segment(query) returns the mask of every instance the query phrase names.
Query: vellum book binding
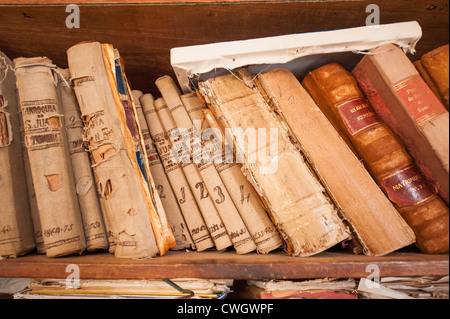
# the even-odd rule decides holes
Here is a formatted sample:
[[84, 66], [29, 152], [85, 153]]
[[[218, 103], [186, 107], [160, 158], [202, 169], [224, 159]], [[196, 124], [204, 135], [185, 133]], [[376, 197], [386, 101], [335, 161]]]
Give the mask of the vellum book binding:
[[[404, 145], [396, 135], [379, 118], [360, 90], [357, 82], [353, 75], [340, 64], [332, 63], [321, 67], [309, 73], [302, 82], [321, 109], [334, 112], [335, 117], [328, 120], [334, 121], [344, 129], [375, 180], [394, 204], [398, 211], [415, 233], [417, 246], [425, 253], [441, 253], [448, 252], [449, 242], [449, 209], [428, 182], [416, 168]], [[395, 225], [386, 210], [379, 210], [379, 216], [383, 218], [389, 232], [380, 237], [379, 242], [399, 240], [405, 235], [401, 228], [393, 229]], [[372, 204], [374, 195], [370, 194], [370, 200]]]
[[46, 254], [50, 257], [56, 257], [76, 253], [80, 253], [86, 249], [83, 225], [78, 203], [67, 141], [67, 137], [62, 119], [63, 114], [59, 99], [57, 84], [60, 75], [55, 65], [47, 57], [37, 57], [33, 58], [18, 58], [14, 60], [18, 93], [24, 125], [24, 134], [36, 197]]
[[352, 71], [366, 96], [379, 117], [388, 125], [390, 129], [400, 137], [409, 153], [414, 159], [417, 166], [437, 190], [448, 206], [449, 196], [449, 113], [420, 76], [413, 64], [400, 48], [392, 44], [387, 44], [374, 49], [360, 61]]
[[149, 258], [159, 253], [163, 254], [174, 245], [173, 235], [167, 239], [167, 233], [156, 211], [157, 207], [147, 181], [142, 174], [136, 155], [136, 146], [129, 128], [123, 104], [118, 91], [115, 75], [115, 63], [113, 46], [106, 44], [101, 44], [97, 42], [76, 44], [67, 51], [70, 73], [84, 122], [85, 140], [90, 153], [97, 191], [102, 205], [106, 227], [113, 237], [115, 245], [114, 253], [116, 257], [125, 258]]
[[1, 203], [2, 206], [0, 214], [0, 258], [5, 257], [15, 257], [26, 253], [35, 248], [35, 242], [33, 232], [33, 226], [30, 213], [30, 209], [23, 156], [18, 105], [16, 95], [16, 82], [13, 65], [10, 59], [0, 51], [0, 192], [2, 200]]
[[[157, 190], [165, 211], [173, 234], [177, 244], [170, 249], [178, 250], [192, 247], [193, 243], [176, 198], [165, 172], [160, 158], [154, 145], [142, 107], [140, 99], [143, 95], [142, 91], [132, 90], [133, 97], [140, 126], [144, 141], [150, 169]], [[154, 103], [152, 96], [150, 102], [150, 103]]]
[[238, 254], [244, 254], [252, 251], [256, 249], [255, 243], [235, 205], [214, 164], [209, 153], [202, 151], [201, 138], [195, 137], [193, 133], [194, 126], [181, 100], [181, 93], [171, 77], [165, 76], [156, 80], [156, 84], [169, 107], [173, 119], [180, 130], [185, 130], [180, 134], [186, 134], [182, 141], [188, 141], [186, 150], [191, 154], [187, 158], [190, 164], [192, 162], [196, 164], [201, 177], [203, 179], [205, 190], [205, 196], [210, 196], [219, 215], [224, 224], [235, 249]]
[[80, 110], [73, 88], [70, 82], [70, 74], [68, 69], [58, 69], [62, 76], [59, 80], [58, 85], [61, 105], [64, 116], [64, 121], [67, 134], [68, 147], [73, 170], [75, 186], [81, 213], [85, 235], [86, 245], [86, 250], [91, 251], [101, 249], [106, 249], [109, 247], [101, 207], [98, 198], [90, 161], [89, 154], [83, 145], [83, 137], [84, 133]]
[[153, 142], [161, 160], [167, 177], [171, 185], [176, 198], [191, 236], [194, 243], [194, 247], [199, 251], [214, 247], [214, 244], [209, 233], [200, 210], [192, 193], [182, 168], [180, 164], [172, 161], [170, 155], [171, 145], [171, 141], [158, 116], [157, 108], [167, 107], [163, 98], [159, 98], [154, 100], [152, 95], [147, 93], [142, 96], [140, 100]]
[[277, 229], [270, 219], [262, 204], [258, 198], [253, 188], [244, 175], [241, 170], [239, 164], [233, 161], [227, 161], [226, 156], [233, 154], [229, 147], [223, 143], [223, 138], [220, 131], [216, 134], [212, 131], [208, 132], [209, 126], [206, 118], [203, 117], [203, 110], [207, 110], [207, 106], [200, 99], [196, 93], [181, 94], [181, 99], [185, 108], [194, 124], [194, 134], [200, 134], [202, 141], [202, 152], [210, 152], [213, 162], [221, 178], [253, 239], [257, 247], [257, 251], [264, 254], [278, 248], [282, 245], [282, 239]]
[[[233, 134], [227, 135], [233, 140], [228, 140], [229, 144], [236, 148], [236, 155], [243, 164], [243, 170], [268, 209], [271, 216], [287, 243], [286, 248], [289, 254], [296, 256], [311, 256], [327, 249], [350, 237], [349, 231], [338, 215], [335, 207], [331, 201], [324, 193], [324, 189], [302, 156], [289, 140], [288, 133], [282, 124], [275, 118], [266, 102], [254, 83], [250, 74], [244, 69], [240, 69], [236, 73], [209, 79], [199, 83], [199, 89], [217, 119], [225, 129], [233, 129]], [[245, 131], [249, 134], [256, 129], [262, 130], [261, 135], [267, 138], [257, 138], [253, 146], [245, 135]], [[267, 149], [276, 148], [274, 154], [271, 153], [269, 157], [265, 156]], [[273, 136], [268, 142], [267, 136]]]

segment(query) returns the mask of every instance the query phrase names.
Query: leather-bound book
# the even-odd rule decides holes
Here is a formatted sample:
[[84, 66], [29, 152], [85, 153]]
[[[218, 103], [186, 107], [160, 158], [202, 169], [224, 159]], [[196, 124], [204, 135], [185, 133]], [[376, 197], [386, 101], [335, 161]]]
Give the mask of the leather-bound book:
[[404, 143], [409, 153], [414, 159], [417, 166], [433, 185], [448, 205], [449, 195], [449, 116], [448, 112], [421, 77], [412, 63], [403, 51], [394, 44], [386, 44], [373, 50], [359, 62], [352, 72], [355, 76], [361, 88], [379, 117], [399, 136]]
[[[448, 252], [449, 242], [449, 211], [447, 206], [415, 166], [403, 143], [378, 117], [359, 88], [355, 77], [341, 65], [336, 63], [332, 63], [321, 67], [309, 73], [302, 82], [313, 98], [321, 96], [316, 102], [321, 109], [333, 111], [338, 123], [345, 131], [375, 180], [394, 204], [401, 215], [413, 230], [416, 236], [416, 243], [420, 250], [426, 253], [439, 253]], [[393, 237], [400, 235], [391, 229]], [[371, 203], [371, 197], [366, 200]]]

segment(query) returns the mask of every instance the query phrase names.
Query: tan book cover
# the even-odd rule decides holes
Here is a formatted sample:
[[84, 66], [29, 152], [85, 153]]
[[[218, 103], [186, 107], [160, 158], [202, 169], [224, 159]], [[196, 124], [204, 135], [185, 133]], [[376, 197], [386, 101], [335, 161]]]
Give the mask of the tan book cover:
[[169, 137], [162, 124], [157, 112], [157, 108], [167, 107], [163, 98], [159, 98], [154, 101], [152, 94], [144, 94], [140, 100], [153, 142], [158, 153], [168, 179], [171, 185], [187, 226], [190, 235], [194, 243], [194, 247], [198, 252], [215, 246], [202, 215], [182, 169], [181, 165], [172, 161], [170, 156], [171, 144]]
[[36, 244], [34, 239], [32, 219], [30, 213], [30, 207], [23, 156], [23, 151], [21, 136], [21, 123], [19, 117], [19, 112], [16, 94], [16, 79], [12, 61], [0, 51], [0, 186], [1, 202], [0, 225], [0, 258], [5, 257], [14, 257], [25, 254], [35, 248]]
[[76, 193], [65, 128], [62, 120], [63, 114], [59, 99], [56, 79], [61, 76], [52, 61], [45, 57], [37, 57], [33, 58], [16, 58], [14, 61], [18, 94], [24, 123], [24, 135], [30, 164], [44, 242], [47, 257], [57, 257], [84, 251], [86, 247], [83, 225]]
[[[302, 156], [290, 141], [288, 132], [280, 121], [275, 117], [246, 69], [240, 69], [236, 73], [209, 79], [199, 83], [199, 89], [217, 119], [226, 131], [225, 135], [230, 145], [234, 145], [237, 156], [236, 160], [242, 162], [244, 172], [267, 207], [271, 216], [287, 243], [287, 252], [294, 256], [310, 256], [325, 250], [349, 237], [349, 231], [339, 217], [335, 207], [328, 197], [324, 193], [325, 191]], [[270, 155], [265, 157], [268, 151]]]
[[[140, 99], [144, 94], [138, 90], [132, 90], [133, 99], [135, 104], [140, 126], [144, 141], [150, 169], [154, 182], [168, 219], [171, 229], [176, 241], [176, 245], [170, 249], [177, 250], [193, 247], [193, 243], [179, 205], [167, 176], [166, 175], [162, 162], [154, 145], [142, 107]], [[148, 103], [154, 104], [153, 98], [150, 94]]]
[[257, 247], [257, 251], [264, 254], [282, 246], [282, 239], [278, 231], [268, 215], [259, 199], [258, 199], [255, 191], [242, 172], [239, 165], [233, 161], [229, 163], [226, 160], [226, 154], [232, 154], [232, 150], [228, 153], [226, 153], [227, 146], [223, 145], [223, 139], [220, 133], [216, 134], [212, 131], [208, 131], [209, 127], [207, 120], [202, 116], [202, 110], [207, 110], [207, 107], [199, 98], [196, 92], [181, 95], [181, 99], [185, 108], [194, 124], [194, 134], [197, 130], [202, 139], [202, 152], [206, 151], [212, 153], [214, 164], [233, 201], [250, 233]]
[[127, 126], [125, 110], [118, 91], [114, 74], [115, 68], [114, 52], [112, 45], [96, 42], [76, 44], [67, 51], [70, 73], [84, 122], [85, 140], [91, 156], [91, 160], [98, 194], [104, 213], [105, 225], [113, 238], [115, 245], [114, 253], [116, 257], [125, 258], [150, 258], [159, 253], [163, 254], [172, 246], [170, 239], [166, 240], [166, 233], [159, 219], [154, 195], [150, 194], [150, 189], [137, 162], [135, 145], [132, 134]]
[[392, 44], [387, 44], [374, 49], [360, 61], [352, 71], [356, 78], [360, 87], [367, 97], [377, 114], [404, 143], [409, 153], [414, 159], [418, 167], [434, 186], [448, 205], [449, 195], [449, 114], [420, 76], [413, 64], [400, 48]]
[[72, 86], [70, 82], [70, 73], [68, 69], [63, 69], [57, 68], [62, 75], [59, 79], [58, 84], [61, 106], [64, 116], [64, 120], [67, 136], [70, 157], [72, 165], [77, 195], [85, 233], [86, 249], [90, 251], [101, 249], [106, 249], [109, 247], [103, 217], [103, 213], [98, 198], [93, 175], [88, 151], [83, 147], [83, 140], [84, 132], [80, 109]]
[[[309, 73], [302, 82], [313, 98], [320, 95], [325, 103], [318, 102], [317, 105], [322, 109], [328, 109], [333, 112], [338, 120], [337, 124], [341, 125], [364, 161], [367, 168], [375, 180], [395, 206], [398, 211], [415, 233], [417, 245], [424, 253], [440, 253], [448, 251], [448, 223], [449, 215], [448, 208], [435, 191], [415, 166], [400, 139], [376, 116], [375, 112], [359, 88], [356, 79], [341, 64], [333, 63], [323, 66]], [[400, 231], [395, 232], [390, 232], [399, 239]], [[386, 216], [385, 210], [379, 210], [384, 212], [380, 216]], [[381, 236], [386, 239], [393, 240], [386, 236]]]
[[190, 154], [189, 161], [197, 165], [198, 170], [206, 188], [207, 196], [211, 197], [219, 215], [225, 226], [235, 249], [238, 254], [244, 254], [255, 250], [256, 246], [251, 235], [248, 230], [217, 170], [213, 162], [210, 154], [206, 152], [202, 152], [202, 143], [200, 135], [194, 136], [194, 128], [193, 123], [188, 114], [181, 99], [181, 93], [172, 78], [168, 76], [164, 76], [156, 79], [156, 84], [162, 95], [170, 106], [169, 109], [178, 129], [184, 130], [189, 136], [188, 145], [186, 145]]

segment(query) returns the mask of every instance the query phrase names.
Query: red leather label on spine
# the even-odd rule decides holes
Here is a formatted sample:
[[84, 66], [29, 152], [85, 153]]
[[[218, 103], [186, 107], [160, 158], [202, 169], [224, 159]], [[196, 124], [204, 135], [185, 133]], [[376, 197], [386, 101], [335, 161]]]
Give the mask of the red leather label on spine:
[[402, 81], [394, 85], [394, 88], [398, 96], [406, 106], [411, 116], [419, 126], [425, 123], [435, 117], [447, 112], [445, 108], [431, 90], [421, 77], [417, 75]]
[[336, 106], [338, 112], [347, 128], [348, 131], [352, 136], [362, 131], [372, 127], [376, 125], [381, 124], [377, 116], [372, 108], [365, 99], [361, 98], [354, 98], [341, 103]]
[[422, 176], [412, 165], [398, 170], [384, 177], [381, 182], [388, 195], [389, 199], [399, 206], [414, 205], [421, 203], [436, 194], [435, 193]]

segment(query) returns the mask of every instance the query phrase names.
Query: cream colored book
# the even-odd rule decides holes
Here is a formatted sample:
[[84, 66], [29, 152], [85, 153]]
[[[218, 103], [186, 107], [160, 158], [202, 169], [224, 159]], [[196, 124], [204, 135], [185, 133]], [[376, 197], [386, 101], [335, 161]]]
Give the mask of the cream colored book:
[[21, 140], [20, 124], [17, 99], [16, 98], [16, 82], [13, 65], [10, 59], [0, 51], [0, 190], [1, 198], [0, 221], [0, 259], [3, 257], [14, 257], [25, 254], [35, 248], [35, 242], [33, 232], [33, 226], [30, 211], [30, 205], [28, 199], [28, 194], [23, 156], [23, 150]]
[[154, 100], [152, 94], [144, 94], [140, 99], [146, 120], [148, 124], [150, 133], [154, 144], [162, 163], [167, 177], [171, 185], [193, 241], [197, 251], [202, 251], [206, 249], [214, 247], [214, 244], [200, 210], [190, 188], [180, 164], [171, 161], [170, 156], [171, 142], [159, 118], [156, 108], [166, 107], [163, 99], [161, 98]]
[[257, 251], [264, 254], [282, 246], [282, 239], [279, 233], [257, 196], [253, 188], [244, 175], [241, 170], [239, 164], [234, 162], [226, 163], [226, 155], [232, 154], [232, 150], [226, 153], [226, 147], [223, 143], [221, 134], [215, 134], [210, 128], [206, 120], [202, 116], [202, 110], [207, 109], [195, 92], [181, 95], [181, 99], [185, 108], [194, 124], [194, 134], [198, 130], [202, 138], [202, 151], [210, 152], [211, 150], [216, 153], [213, 158], [215, 166], [220, 176], [254, 241], [257, 247]]
[[196, 164], [201, 177], [203, 179], [206, 190], [211, 197], [219, 215], [225, 226], [235, 249], [238, 254], [244, 254], [255, 250], [256, 246], [251, 235], [241, 217], [236, 207], [213, 162], [210, 154], [206, 152], [202, 152], [202, 142], [200, 136], [194, 137], [193, 130], [193, 124], [181, 100], [181, 93], [171, 77], [167, 76], [163, 76], [156, 80], [156, 84], [162, 95], [165, 99], [169, 107], [173, 119], [180, 130], [185, 130], [180, 134], [189, 133], [188, 145], [186, 144], [190, 153], [189, 161]]
[[196, 164], [190, 162], [190, 155], [188, 152], [187, 156], [189, 159], [182, 161], [178, 161], [179, 150], [175, 148], [176, 143], [181, 142], [181, 140], [175, 140], [171, 137], [179, 138], [180, 134], [177, 126], [173, 118], [164, 98], [162, 100], [158, 99], [155, 106], [159, 117], [171, 144], [171, 148], [168, 155], [171, 161], [180, 164], [182, 168], [192, 193], [202, 214], [205, 223], [217, 250], [222, 251], [228, 247], [232, 246], [232, 242], [223, 222], [214, 204], [212, 199], [207, 190]]
[[[166, 214], [177, 244], [171, 249], [178, 250], [193, 247], [193, 242], [184, 219], [180, 208], [169, 181], [164, 170], [161, 160], [153, 143], [141, 104], [140, 99], [144, 94], [138, 90], [132, 90], [133, 99], [135, 104], [136, 110], [144, 141], [150, 169], [153, 178]], [[152, 96], [150, 102], [150, 103], [154, 103]]]
[[76, 253], [80, 253], [86, 249], [83, 225], [76, 193], [66, 134], [62, 120], [63, 115], [59, 99], [56, 79], [61, 76], [52, 61], [45, 57], [36, 57], [32, 58], [18, 58], [14, 59], [17, 87], [24, 124], [25, 142], [28, 154], [36, 196], [46, 253], [50, 257], [56, 257]]
[[127, 124], [126, 112], [117, 88], [115, 76], [115, 64], [113, 45], [94, 42], [76, 44], [67, 51], [69, 67], [74, 88], [84, 122], [85, 140], [91, 156], [91, 161], [96, 182], [96, 186], [105, 217], [106, 225], [114, 238], [115, 246], [114, 256], [122, 258], [149, 258], [158, 254], [163, 255], [172, 245], [171, 240], [166, 238], [166, 232], [159, 218], [157, 207], [147, 181], [144, 177], [138, 162], [134, 137]]
[[58, 86], [61, 105], [64, 116], [64, 120], [67, 136], [70, 157], [72, 165], [77, 195], [84, 228], [86, 244], [86, 249], [90, 251], [101, 249], [106, 249], [109, 247], [103, 218], [103, 213], [98, 198], [90, 161], [89, 154], [83, 145], [83, 137], [84, 133], [80, 110], [72, 85], [70, 83], [70, 74], [68, 69], [58, 69], [63, 77], [59, 79]]
[[254, 84], [248, 70], [242, 69], [235, 73], [210, 79], [199, 83], [199, 89], [217, 119], [222, 125], [228, 138], [227, 142], [235, 148], [238, 161], [242, 162], [244, 172], [267, 207], [271, 216], [287, 243], [287, 252], [294, 256], [309, 256], [319, 253], [344, 240], [349, 238], [349, 231], [338, 215], [335, 207], [329, 198], [325, 195], [325, 191], [313, 172], [299, 152], [290, 141], [286, 128], [275, 118], [266, 102]]

